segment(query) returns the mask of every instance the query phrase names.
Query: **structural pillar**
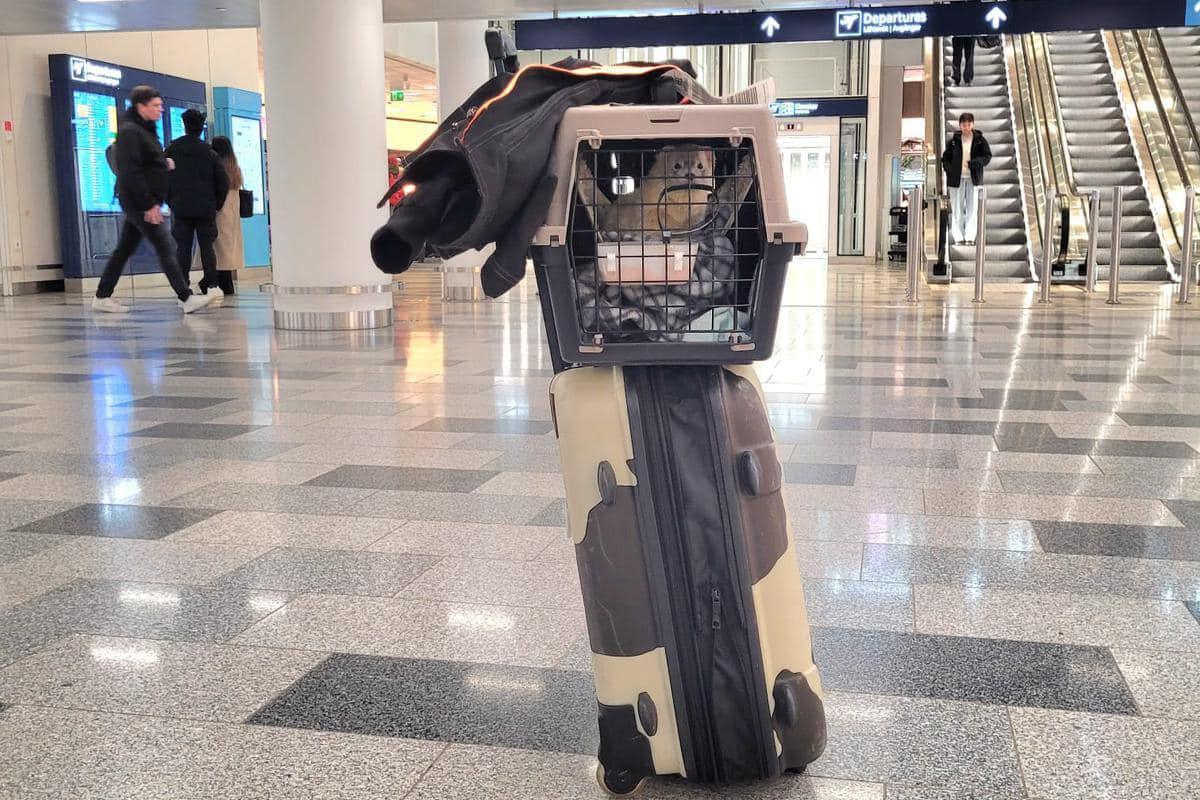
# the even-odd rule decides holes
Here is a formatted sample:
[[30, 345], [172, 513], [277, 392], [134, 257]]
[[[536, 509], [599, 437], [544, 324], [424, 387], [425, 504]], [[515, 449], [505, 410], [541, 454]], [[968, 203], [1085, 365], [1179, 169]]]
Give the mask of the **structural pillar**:
[[370, 237], [386, 218], [387, 211], [374, 208], [388, 183], [382, 5], [379, 0], [261, 0], [261, 32], [263, 49], [268, 163], [270, 187], [274, 319], [276, 328], [292, 330], [350, 330], [391, 326], [393, 303], [391, 279], [374, 267], [369, 250]]
[[[444, 120], [491, 76], [484, 37], [488, 24], [486, 20], [450, 20], [437, 22], [437, 54], [438, 112], [440, 120]], [[475, 274], [495, 248], [490, 245], [481, 251], [470, 250], [446, 260], [443, 267], [445, 276], [463, 268], [468, 268]], [[478, 277], [472, 277], [473, 287], [479, 288]]]

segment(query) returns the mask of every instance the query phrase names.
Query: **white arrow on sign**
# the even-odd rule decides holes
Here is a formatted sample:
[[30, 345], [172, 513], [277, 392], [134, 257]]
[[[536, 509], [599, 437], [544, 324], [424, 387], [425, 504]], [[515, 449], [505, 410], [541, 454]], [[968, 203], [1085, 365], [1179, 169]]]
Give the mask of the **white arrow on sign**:
[[1001, 26], [1007, 19], [1007, 15], [1000, 7], [994, 7], [985, 17], [985, 21], [991, 24], [993, 30], [999, 30]]
[[761, 23], [760, 27], [766, 34], [771, 39], [782, 26], [773, 16], [769, 16]]

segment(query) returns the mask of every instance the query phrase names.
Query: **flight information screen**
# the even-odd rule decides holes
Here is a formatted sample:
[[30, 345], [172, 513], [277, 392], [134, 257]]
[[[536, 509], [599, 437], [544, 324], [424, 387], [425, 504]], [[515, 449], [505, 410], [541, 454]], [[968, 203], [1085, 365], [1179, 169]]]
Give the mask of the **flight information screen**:
[[73, 96], [75, 148], [75, 155], [79, 177], [81, 207], [84, 212], [119, 212], [119, 206], [115, 198], [115, 177], [107, 162], [106, 149], [115, 139], [118, 125], [116, 101], [112, 96], [77, 90]]
[[243, 176], [244, 188], [253, 192], [253, 214], [258, 215], [265, 213], [264, 179], [262, 157], [261, 123], [257, 120], [238, 116], [231, 116], [231, 142]]

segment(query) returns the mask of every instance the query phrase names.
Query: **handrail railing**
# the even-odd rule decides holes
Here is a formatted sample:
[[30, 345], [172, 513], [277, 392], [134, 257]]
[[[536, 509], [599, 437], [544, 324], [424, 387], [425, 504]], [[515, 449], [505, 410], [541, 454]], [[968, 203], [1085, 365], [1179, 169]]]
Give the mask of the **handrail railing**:
[[1141, 40], [1133, 31], [1103, 31], [1102, 40], [1112, 67], [1113, 79], [1139, 167], [1169, 274], [1177, 275], [1176, 265], [1181, 262], [1183, 201], [1185, 189], [1183, 180], [1186, 170], [1174, 131], [1163, 106], [1162, 87], [1158, 85]]
[[927, 274], [949, 280], [954, 276], [949, 256], [949, 199], [945, 186], [940, 154], [945, 150], [946, 124], [944, 117], [944, 41], [937, 36], [926, 40], [924, 55], [925, 80], [924, 98], [926, 126], [925, 145], [925, 177], [924, 196], [928, 211], [924, 216], [924, 226], [922, 231], [923, 255]]

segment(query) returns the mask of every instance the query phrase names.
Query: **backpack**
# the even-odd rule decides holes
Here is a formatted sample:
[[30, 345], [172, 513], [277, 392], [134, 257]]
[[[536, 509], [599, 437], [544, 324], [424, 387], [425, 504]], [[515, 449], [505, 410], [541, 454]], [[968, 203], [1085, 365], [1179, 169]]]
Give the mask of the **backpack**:
[[108, 165], [113, 174], [117, 175], [117, 167], [115, 151], [115, 142], [109, 145], [105, 150], [105, 158]]

